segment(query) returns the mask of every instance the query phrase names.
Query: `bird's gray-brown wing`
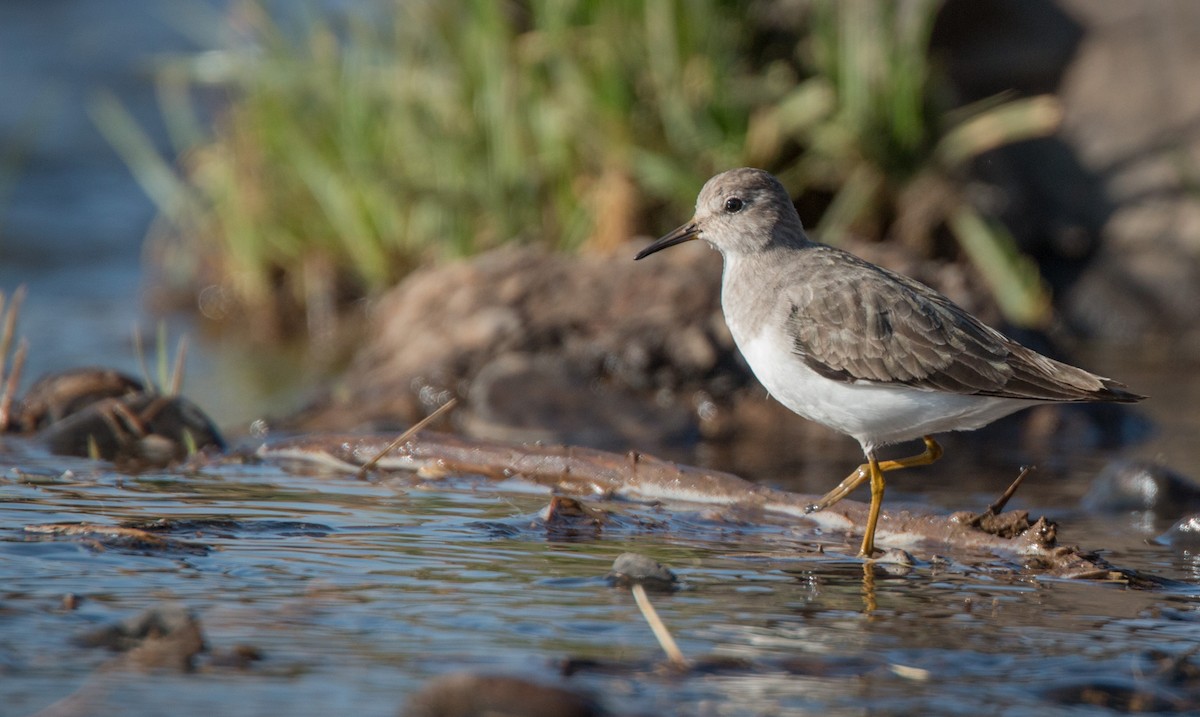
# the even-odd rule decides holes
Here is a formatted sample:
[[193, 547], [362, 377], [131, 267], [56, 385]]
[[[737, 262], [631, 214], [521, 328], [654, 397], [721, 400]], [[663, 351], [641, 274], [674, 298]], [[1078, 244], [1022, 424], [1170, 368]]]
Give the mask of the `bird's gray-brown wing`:
[[1048, 358], [1017, 344], [985, 325], [940, 294], [918, 282], [880, 268], [838, 250], [823, 246], [811, 249], [805, 265], [806, 280], [792, 285], [785, 298], [794, 351], [818, 374], [837, 381], [894, 384], [953, 393], [1054, 401], [1137, 400], [1138, 396], [1121, 390], [1120, 384]]

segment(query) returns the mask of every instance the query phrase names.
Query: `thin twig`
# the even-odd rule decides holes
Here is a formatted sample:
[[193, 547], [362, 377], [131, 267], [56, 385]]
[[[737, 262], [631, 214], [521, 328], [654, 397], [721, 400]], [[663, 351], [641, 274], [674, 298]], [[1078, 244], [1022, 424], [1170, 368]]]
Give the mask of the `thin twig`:
[[26, 294], [26, 289], [25, 285], [20, 285], [13, 293], [7, 310], [4, 316], [4, 342], [6, 347], [8, 346], [14, 333], [17, 319]]
[[[3, 390], [0, 394], [0, 431], [7, 430], [11, 419], [11, 409], [25, 361], [28, 349], [28, 343], [23, 337], [19, 342], [13, 361], [11, 370], [4, 382]], [[1, 373], [0, 378], [4, 378]]]
[[21, 285], [14, 291], [10, 301], [6, 302], [4, 294], [0, 291], [0, 320], [4, 324], [0, 330], [0, 381], [4, 385], [0, 395], [0, 431], [8, 430], [11, 419], [11, 410], [29, 346], [24, 339], [20, 340], [10, 368], [8, 366], [8, 356], [15, 333], [16, 323], [26, 291], [25, 286]]
[[680, 669], [687, 669], [688, 662], [667, 628], [660, 618], [650, 601], [642, 584], [634, 582], [630, 588], [636, 603], [643, 616], [651, 628], [653, 633], [673, 666]]
[[[0, 378], [3, 378], [4, 374], [6, 359], [11, 338], [0, 336]], [[5, 316], [5, 309], [6, 297], [3, 291], [0, 289], [0, 317]]]
[[169, 350], [166, 325], [164, 321], [160, 320], [157, 325], [156, 334], [156, 368], [158, 393], [163, 393], [170, 380], [167, 367], [169, 360], [168, 356]]
[[186, 333], [179, 340], [174, 363], [170, 379], [170, 388], [167, 395], [172, 396], [178, 396], [181, 394], [184, 371], [188, 345]]
[[412, 426], [401, 434], [361, 467], [357, 474], [358, 478], [365, 479], [370, 470], [389, 452], [454, 407], [457, 403], [457, 399], [453, 397], [429, 415]]
[[8, 354], [15, 331], [16, 323], [27, 288], [22, 284], [13, 293], [6, 309], [4, 305], [2, 294], [0, 294], [0, 315], [3, 321], [3, 326], [0, 330], [0, 377], [5, 376], [5, 368]]
[[971, 517], [965, 524], [975, 527], [981, 527], [983, 519], [998, 516], [1025, 479], [1036, 467], [1032, 465], [1022, 466], [1019, 474], [999, 498], [991, 504], [982, 512]]
[[984, 514], [997, 515], [1003, 510], [1007, 503], [1013, 496], [1028, 475], [1037, 468], [1033, 465], [1024, 465], [1021, 469], [1019, 474], [1012, 483], [999, 498], [985, 509]]

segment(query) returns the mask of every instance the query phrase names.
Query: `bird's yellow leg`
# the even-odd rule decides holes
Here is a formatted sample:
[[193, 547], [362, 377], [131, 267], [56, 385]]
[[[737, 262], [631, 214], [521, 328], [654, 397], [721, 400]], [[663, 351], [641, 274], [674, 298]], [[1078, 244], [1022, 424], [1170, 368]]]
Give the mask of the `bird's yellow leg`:
[[880, 470], [885, 472], [898, 469], [928, 465], [938, 460], [943, 454], [943, 449], [932, 436], [923, 436], [925, 450], [919, 454], [900, 459], [884, 461], [879, 464]]
[[[846, 497], [863, 483], [871, 479], [870, 464], [864, 463], [818, 501], [806, 508], [807, 513], [825, 509]], [[922, 453], [904, 458], [877, 462], [881, 472], [931, 464], [942, 456], [943, 450], [932, 436], [924, 436], [925, 449]]]
[[874, 542], [876, 528], [881, 509], [885, 486], [882, 467], [872, 452], [868, 454], [868, 468], [871, 484], [871, 501], [867, 523], [859, 553], [860, 557], [870, 558], [875, 551]]

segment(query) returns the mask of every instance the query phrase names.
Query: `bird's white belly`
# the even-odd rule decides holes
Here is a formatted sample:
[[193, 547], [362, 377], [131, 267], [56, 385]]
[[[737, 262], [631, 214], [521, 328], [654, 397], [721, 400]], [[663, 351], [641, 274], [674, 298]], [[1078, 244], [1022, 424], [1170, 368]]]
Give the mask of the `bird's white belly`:
[[797, 414], [853, 437], [867, 450], [940, 432], [975, 429], [1037, 402], [991, 397], [946, 393], [901, 386], [866, 382], [848, 383], [825, 378], [808, 367], [801, 358], [791, 351], [792, 341], [782, 335], [772, 336], [769, 329], [747, 340], [737, 340], [739, 347], [754, 373], [772, 396]]

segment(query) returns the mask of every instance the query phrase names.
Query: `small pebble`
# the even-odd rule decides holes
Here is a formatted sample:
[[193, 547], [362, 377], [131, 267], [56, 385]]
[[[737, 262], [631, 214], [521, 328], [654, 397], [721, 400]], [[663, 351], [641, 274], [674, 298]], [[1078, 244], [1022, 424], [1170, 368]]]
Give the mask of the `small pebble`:
[[611, 571], [607, 577], [614, 584], [621, 587], [627, 587], [638, 582], [648, 589], [668, 592], [678, 589], [678, 578], [670, 569], [647, 556], [635, 553], [623, 553], [616, 558]]

